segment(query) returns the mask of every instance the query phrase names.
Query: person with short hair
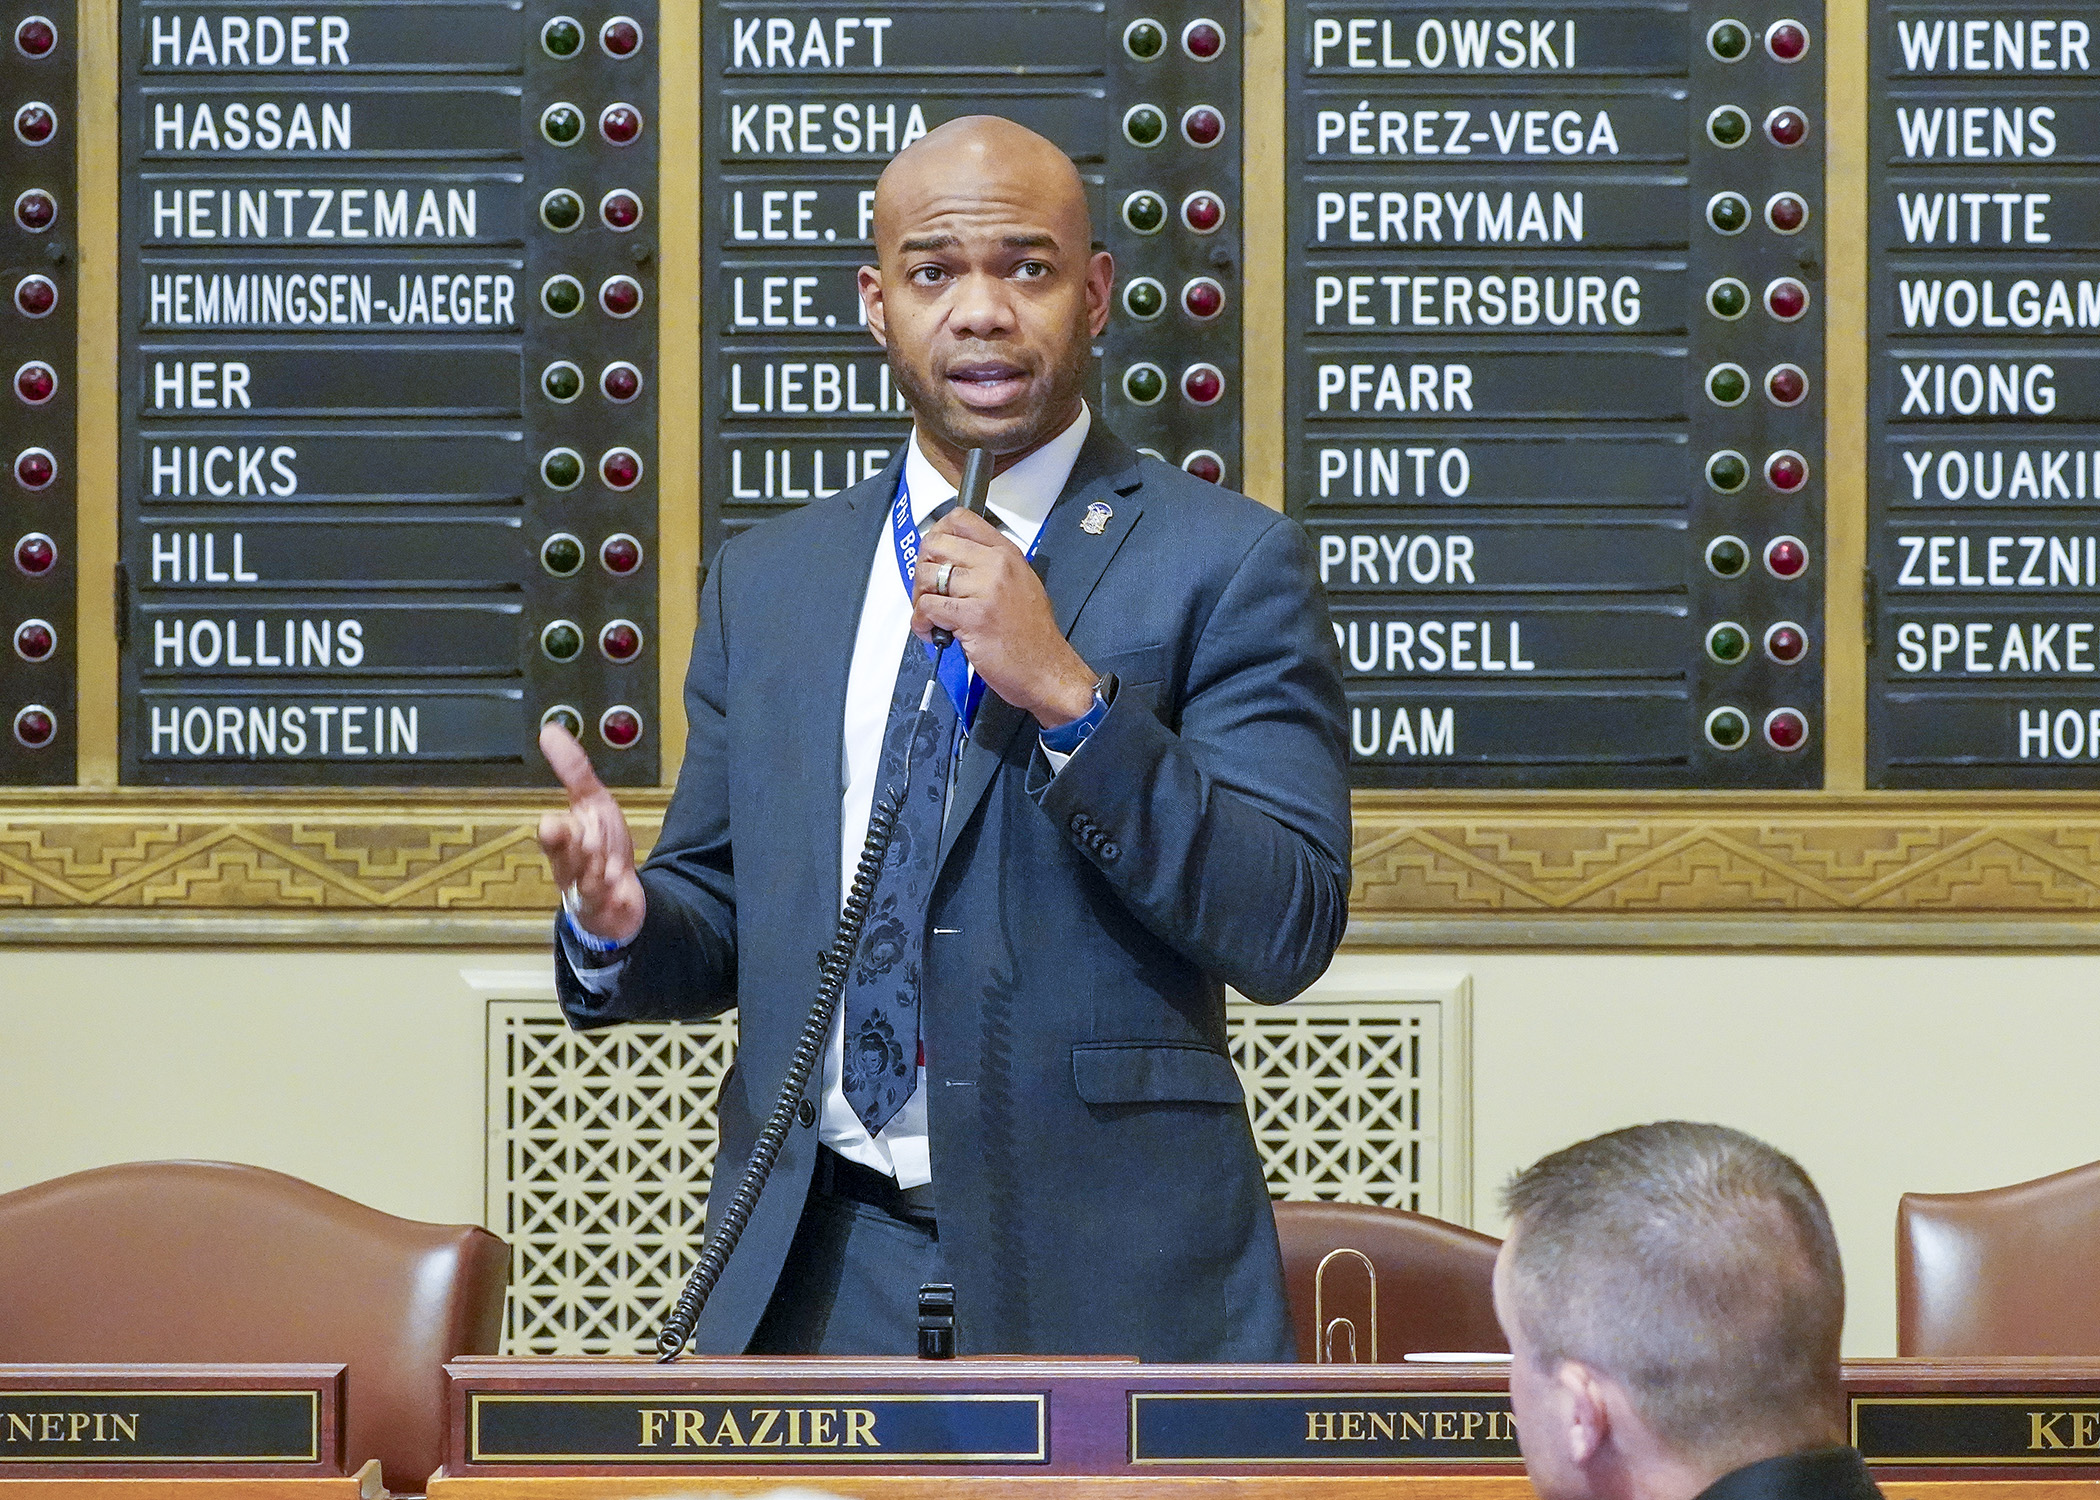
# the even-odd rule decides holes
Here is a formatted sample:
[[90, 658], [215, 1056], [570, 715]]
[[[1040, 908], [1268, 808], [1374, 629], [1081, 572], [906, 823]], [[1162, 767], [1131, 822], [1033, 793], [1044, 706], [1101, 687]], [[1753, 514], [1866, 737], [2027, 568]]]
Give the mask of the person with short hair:
[[1512, 1352], [1511, 1398], [1527, 1471], [1544, 1500], [1872, 1500], [1880, 1493], [1847, 1436], [1839, 1357], [1845, 1293], [1838, 1247], [1822, 1197], [1797, 1162], [1746, 1134], [1723, 1126], [1672, 1121], [1614, 1131], [1555, 1152], [1513, 1177], [1503, 1195], [1512, 1228], [1495, 1265], [1493, 1300]]

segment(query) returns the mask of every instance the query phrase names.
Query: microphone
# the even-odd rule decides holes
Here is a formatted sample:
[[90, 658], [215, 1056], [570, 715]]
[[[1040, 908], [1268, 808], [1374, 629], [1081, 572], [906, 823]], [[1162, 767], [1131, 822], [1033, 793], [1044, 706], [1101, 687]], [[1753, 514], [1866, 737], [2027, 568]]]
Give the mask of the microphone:
[[[934, 524], [956, 504], [980, 517], [985, 516], [992, 474], [993, 457], [987, 448], [971, 449], [967, 456], [957, 497], [937, 508], [928, 518], [928, 525]], [[933, 643], [943, 651], [954, 643], [953, 633], [942, 627], [935, 627], [932, 633]]]

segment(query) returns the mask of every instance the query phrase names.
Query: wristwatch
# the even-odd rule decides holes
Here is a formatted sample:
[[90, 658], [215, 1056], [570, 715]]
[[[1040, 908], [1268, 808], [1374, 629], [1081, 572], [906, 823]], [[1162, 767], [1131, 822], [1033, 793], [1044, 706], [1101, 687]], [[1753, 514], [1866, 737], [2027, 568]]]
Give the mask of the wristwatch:
[[1040, 741], [1045, 749], [1061, 755], [1072, 755], [1093, 734], [1105, 717], [1114, 698], [1117, 684], [1114, 674], [1106, 674], [1095, 683], [1093, 703], [1086, 713], [1068, 723], [1041, 732]]

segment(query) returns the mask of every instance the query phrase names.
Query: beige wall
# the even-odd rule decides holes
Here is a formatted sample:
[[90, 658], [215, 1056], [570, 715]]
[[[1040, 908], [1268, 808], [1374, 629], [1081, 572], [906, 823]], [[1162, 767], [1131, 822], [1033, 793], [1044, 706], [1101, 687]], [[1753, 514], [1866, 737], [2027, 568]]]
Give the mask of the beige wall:
[[[1892, 1228], [1896, 1198], [1903, 1189], [1962, 1190], [2022, 1179], [2100, 1157], [2100, 1008], [2090, 997], [2095, 960], [2075, 956], [1346, 955], [1333, 979], [1358, 988], [1469, 973], [1472, 993], [1474, 1202], [1480, 1227], [1496, 1229], [1495, 1190], [1510, 1171], [1572, 1138], [1667, 1115], [1719, 1120], [1759, 1134], [1798, 1156], [1822, 1184], [1837, 1219], [1853, 1287], [1847, 1351], [1864, 1356], [1894, 1352]], [[243, 1160], [287, 1171], [394, 1213], [442, 1221], [478, 1221], [483, 1210], [484, 992], [462, 970], [539, 969], [543, 954], [0, 950], [0, 1191], [106, 1162], [177, 1155]]]

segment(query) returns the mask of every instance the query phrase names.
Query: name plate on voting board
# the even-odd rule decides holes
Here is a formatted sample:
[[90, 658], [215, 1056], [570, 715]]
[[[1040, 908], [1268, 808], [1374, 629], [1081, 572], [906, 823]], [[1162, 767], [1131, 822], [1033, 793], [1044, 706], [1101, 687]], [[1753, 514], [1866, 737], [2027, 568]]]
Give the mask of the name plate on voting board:
[[194, 1365], [0, 1365], [0, 1479], [214, 1474], [229, 1477], [330, 1477], [343, 1473], [344, 1367], [329, 1366]]

